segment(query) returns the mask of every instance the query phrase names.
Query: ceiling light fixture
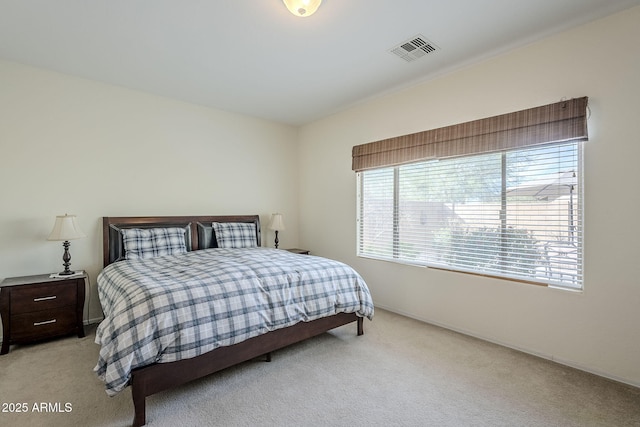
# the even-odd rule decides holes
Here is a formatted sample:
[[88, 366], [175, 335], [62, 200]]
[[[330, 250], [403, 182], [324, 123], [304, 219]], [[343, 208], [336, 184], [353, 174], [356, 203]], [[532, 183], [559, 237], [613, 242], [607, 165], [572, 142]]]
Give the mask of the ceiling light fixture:
[[307, 17], [311, 15], [316, 12], [322, 1], [323, 0], [282, 0], [290, 12], [295, 15], [299, 17]]

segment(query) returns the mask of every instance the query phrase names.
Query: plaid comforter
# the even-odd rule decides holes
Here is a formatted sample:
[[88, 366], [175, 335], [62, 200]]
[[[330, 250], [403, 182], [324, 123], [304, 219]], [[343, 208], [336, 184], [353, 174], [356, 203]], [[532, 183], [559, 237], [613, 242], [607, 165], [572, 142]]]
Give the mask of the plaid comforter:
[[343, 263], [323, 258], [267, 248], [222, 249], [218, 248], [150, 259], [126, 260], [110, 264], [98, 276], [98, 290], [105, 317], [98, 327], [95, 342], [101, 346], [98, 363], [94, 370], [105, 383], [107, 395], [114, 395], [127, 386], [132, 369], [159, 362], [168, 362], [194, 357], [219, 347], [231, 345], [270, 331], [342, 312], [353, 313], [371, 319], [375, 310], [368, 288], [358, 273]]

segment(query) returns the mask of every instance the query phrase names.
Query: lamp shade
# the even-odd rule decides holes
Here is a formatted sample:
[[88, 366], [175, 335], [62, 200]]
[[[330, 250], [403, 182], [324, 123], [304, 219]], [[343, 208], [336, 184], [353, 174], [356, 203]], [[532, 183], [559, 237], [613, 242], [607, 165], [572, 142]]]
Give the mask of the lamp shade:
[[86, 237], [86, 235], [82, 232], [77, 223], [75, 215], [68, 215], [57, 216], [57, 217], [52, 231], [47, 239], [51, 241], [64, 241], [78, 239]]
[[290, 12], [295, 15], [299, 17], [307, 17], [315, 13], [320, 5], [322, 0], [282, 0]]
[[282, 231], [286, 229], [283, 222], [283, 218], [282, 214], [278, 213], [273, 213], [275, 214], [272, 214], [271, 222], [269, 228], [272, 230]]

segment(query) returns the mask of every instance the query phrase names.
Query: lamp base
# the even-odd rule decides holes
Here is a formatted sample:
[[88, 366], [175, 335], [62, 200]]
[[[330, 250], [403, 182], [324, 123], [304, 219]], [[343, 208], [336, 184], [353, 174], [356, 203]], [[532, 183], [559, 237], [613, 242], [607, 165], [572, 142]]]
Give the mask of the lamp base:
[[72, 275], [76, 273], [75, 271], [66, 270], [57, 274], [60, 276], [63, 276]]
[[69, 250], [70, 244], [68, 240], [63, 242], [63, 246], [64, 250], [63, 259], [64, 271], [58, 274], [64, 276], [65, 276], [74, 274], [75, 272], [70, 270], [70, 264], [71, 258]]

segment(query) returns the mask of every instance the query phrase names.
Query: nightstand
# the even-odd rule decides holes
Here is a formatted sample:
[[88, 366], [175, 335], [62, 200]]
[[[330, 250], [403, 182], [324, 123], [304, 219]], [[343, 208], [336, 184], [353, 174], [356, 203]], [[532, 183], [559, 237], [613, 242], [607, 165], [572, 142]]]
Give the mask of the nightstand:
[[7, 354], [11, 344], [22, 342], [30, 342], [75, 333], [81, 338], [85, 336], [83, 325], [83, 311], [85, 296], [85, 283], [88, 276], [84, 274], [70, 278], [51, 278], [47, 275], [41, 275], [7, 278], [0, 283], [0, 314], [3, 326], [3, 338], [0, 355]]
[[310, 253], [310, 251], [309, 250], [294, 248], [290, 248], [288, 249], [284, 249], [287, 251], [298, 254], [309, 255]]

